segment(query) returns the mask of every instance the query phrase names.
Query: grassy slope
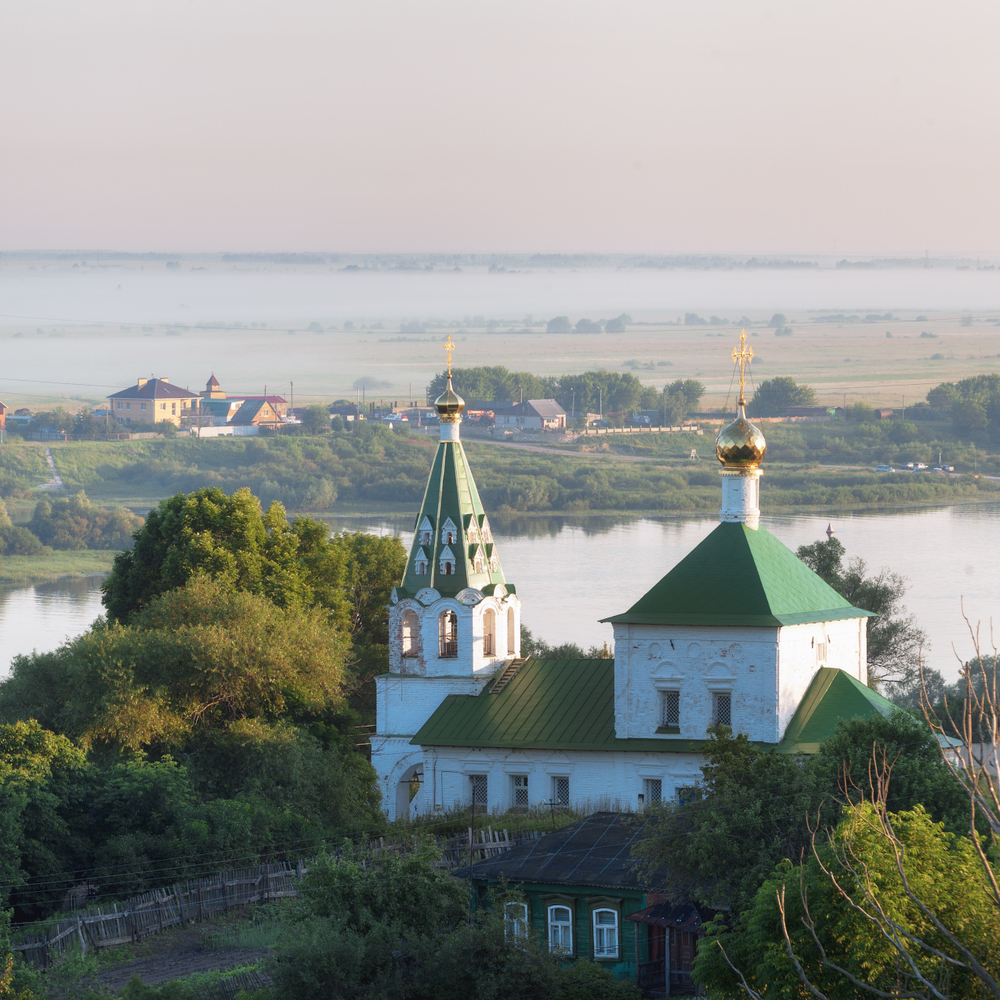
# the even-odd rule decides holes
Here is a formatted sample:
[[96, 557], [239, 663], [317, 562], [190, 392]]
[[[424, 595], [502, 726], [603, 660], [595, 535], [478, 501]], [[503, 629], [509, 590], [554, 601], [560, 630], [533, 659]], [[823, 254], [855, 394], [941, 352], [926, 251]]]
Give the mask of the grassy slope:
[[[55, 460], [68, 489], [84, 488], [93, 499], [139, 506], [152, 504], [173, 493], [213, 484], [229, 492], [247, 484], [265, 503], [280, 499], [289, 510], [310, 509], [309, 490], [314, 483], [326, 479], [339, 493], [332, 512], [412, 512], [422, 496], [435, 443], [431, 437], [415, 438], [372, 427], [363, 434], [346, 433], [317, 438], [179, 440], [114, 443], [68, 443], [52, 446]], [[718, 478], [710, 432], [703, 435], [653, 435], [587, 440], [556, 454], [475, 442], [466, 443], [484, 502], [495, 513], [672, 513], [709, 511], [718, 504]], [[766, 466], [769, 505], [833, 507], [941, 503], [995, 496], [996, 485], [984, 479], [911, 474], [879, 475], [870, 470], [876, 461], [933, 460], [940, 445], [961, 471], [973, 457], [941, 430], [927, 430], [925, 441], [895, 445], [855, 428], [774, 426], [768, 428], [771, 453]], [[818, 466], [818, 462], [858, 466], [844, 470]], [[698, 448], [703, 461], [691, 462], [687, 457], [692, 447]]]

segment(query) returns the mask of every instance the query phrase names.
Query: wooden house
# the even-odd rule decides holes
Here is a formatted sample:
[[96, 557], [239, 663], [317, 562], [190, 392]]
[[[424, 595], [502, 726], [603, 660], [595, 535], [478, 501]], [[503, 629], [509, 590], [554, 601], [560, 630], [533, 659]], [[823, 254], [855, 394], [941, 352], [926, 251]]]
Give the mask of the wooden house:
[[455, 872], [456, 876], [471, 879], [474, 906], [490, 906], [492, 892], [503, 879], [515, 895], [505, 903], [505, 916], [514, 933], [533, 934], [543, 945], [569, 959], [588, 958], [608, 969], [616, 978], [637, 980], [647, 996], [679, 995], [693, 992], [691, 969], [702, 916], [693, 903], [673, 903], [654, 892], [656, 877], [646, 877], [632, 851], [644, 834], [646, 822], [641, 814], [600, 812], [501, 854]]

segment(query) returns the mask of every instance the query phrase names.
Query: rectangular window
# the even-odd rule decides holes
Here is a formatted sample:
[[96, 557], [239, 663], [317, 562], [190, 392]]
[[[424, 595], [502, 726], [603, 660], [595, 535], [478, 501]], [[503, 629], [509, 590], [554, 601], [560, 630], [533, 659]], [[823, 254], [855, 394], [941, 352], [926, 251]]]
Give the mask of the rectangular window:
[[147, 410], [146, 409], [146, 404], [147, 403], [143, 402], [140, 405], [140, 409], [143, 411]]
[[595, 959], [613, 959], [619, 956], [618, 938], [618, 912], [610, 909], [595, 909], [593, 913], [593, 955]]
[[731, 693], [717, 693], [714, 697], [714, 724], [731, 727]]
[[488, 777], [484, 774], [470, 775], [471, 781], [472, 801], [475, 806], [484, 808], [488, 806]]
[[680, 722], [680, 692], [676, 690], [661, 691], [661, 726], [671, 728], [679, 728]]
[[554, 804], [564, 806], [569, 806], [569, 777], [563, 776], [553, 777], [552, 784], [552, 796]]
[[527, 808], [529, 804], [528, 791], [528, 775], [511, 775], [512, 790], [511, 801], [512, 806], [516, 808]]
[[644, 782], [644, 804], [651, 805], [659, 804], [662, 799], [662, 779], [646, 779]]
[[130, 410], [130, 402], [126, 402], [125, 406], [126, 410]]
[[171, 407], [171, 411], [172, 415], [176, 415], [176, 404], [172, 402]]
[[161, 406], [161, 410], [164, 410], [165, 412], [166, 407], [166, 403], [161, 403], [160, 406]]
[[556, 905], [548, 907], [548, 940], [550, 952], [569, 955], [573, 953], [572, 940], [572, 912], [568, 907]]
[[826, 642], [816, 643], [816, 655], [817, 663], [821, 664], [825, 662], [827, 658], [827, 646]]
[[120, 410], [122, 409], [122, 403], [123, 402], [119, 401], [117, 403], [117, 409]]
[[528, 908], [525, 902], [508, 902], [505, 906], [505, 933], [508, 941], [513, 941], [517, 942], [526, 941], [528, 936]]

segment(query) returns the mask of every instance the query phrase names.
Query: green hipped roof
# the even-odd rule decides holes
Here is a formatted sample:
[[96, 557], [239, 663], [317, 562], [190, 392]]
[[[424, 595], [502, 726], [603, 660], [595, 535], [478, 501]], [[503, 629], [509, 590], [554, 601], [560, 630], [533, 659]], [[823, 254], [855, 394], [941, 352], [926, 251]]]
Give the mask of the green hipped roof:
[[[617, 738], [614, 729], [614, 661], [609, 659], [583, 660], [527, 660], [511, 681], [497, 695], [485, 690], [479, 695], [449, 695], [410, 741], [412, 745], [490, 748], [568, 750], [623, 750], [633, 752], [699, 752], [704, 741], [673, 738]], [[820, 667], [797, 709], [780, 744], [754, 743], [760, 747], [773, 747], [781, 753], [815, 753], [821, 743], [835, 734], [839, 720], [893, 712], [893, 704], [842, 670]]]
[[[495, 551], [488, 521], [461, 441], [441, 441], [437, 448], [421, 507], [416, 519], [414, 539], [401, 586], [411, 596], [426, 587], [433, 587], [443, 595], [453, 595], [468, 587], [483, 589], [492, 584], [507, 584], [497, 555], [496, 571], [490, 571], [490, 557]], [[440, 559], [445, 546], [441, 533], [450, 517], [458, 535], [450, 548], [455, 558], [455, 573], [446, 575], [441, 572]], [[418, 576], [415, 571], [415, 561], [421, 550], [428, 561], [428, 573]], [[473, 572], [473, 561], [479, 545], [483, 548], [485, 572]], [[421, 527], [426, 517], [431, 529], [430, 544], [420, 544]], [[477, 529], [478, 542], [469, 543], [468, 529], [474, 525]]]
[[414, 745], [439, 746], [497, 747], [516, 749], [583, 750], [623, 750], [645, 752], [696, 752], [701, 742], [682, 739], [618, 739], [614, 730], [614, 660], [608, 659], [560, 660], [526, 660], [511, 681], [497, 694], [449, 695], [410, 741]]
[[821, 666], [817, 671], [776, 749], [785, 753], [815, 753], [823, 742], [834, 734], [840, 720], [878, 715], [887, 716], [897, 709], [894, 704], [843, 670]]
[[751, 529], [741, 522], [723, 522], [625, 613], [602, 620], [613, 623], [771, 627], [868, 616], [872, 613], [854, 607], [809, 568], [765, 528]]

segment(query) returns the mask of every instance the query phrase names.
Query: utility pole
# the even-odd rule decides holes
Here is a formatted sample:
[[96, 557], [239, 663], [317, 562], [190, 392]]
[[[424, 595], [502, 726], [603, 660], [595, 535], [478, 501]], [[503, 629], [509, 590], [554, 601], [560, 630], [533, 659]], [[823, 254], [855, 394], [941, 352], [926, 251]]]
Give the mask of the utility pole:
[[603, 387], [599, 387], [599, 411], [600, 419], [603, 419]]

